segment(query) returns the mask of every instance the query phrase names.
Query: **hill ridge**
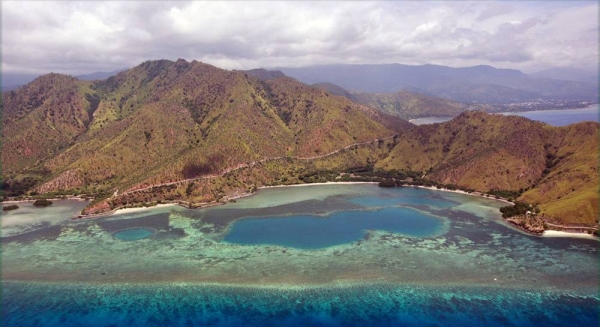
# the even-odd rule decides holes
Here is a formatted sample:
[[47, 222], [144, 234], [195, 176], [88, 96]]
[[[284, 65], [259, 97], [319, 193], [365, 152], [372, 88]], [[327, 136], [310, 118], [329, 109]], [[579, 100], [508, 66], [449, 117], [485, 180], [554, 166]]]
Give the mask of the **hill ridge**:
[[[93, 194], [97, 200], [86, 212], [105, 212], [117, 207], [162, 201], [184, 201], [188, 203], [214, 203], [238, 194], [244, 194], [259, 186], [301, 183], [338, 177], [354, 169], [389, 176], [409, 173], [439, 184], [500, 194], [539, 205], [542, 214], [553, 224], [576, 223], [593, 224], [598, 214], [597, 167], [598, 123], [580, 124], [557, 128], [518, 117], [508, 117], [467, 110], [445, 124], [417, 126], [314, 86], [305, 85], [292, 78], [278, 75], [267, 80], [242, 71], [226, 71], [197, 61], [148, 61], [103, 81], [82, 81], [58, 75], [44, 77], [19, 90], [4, 93], [3, 137], [5, 148], [1, 155], [4, 179], [1, 186], [6, 196], [71, 194]], [[127, 193], [112, 196], [117, 189]], [[204, 176], [217, 176], [208, 181]]]

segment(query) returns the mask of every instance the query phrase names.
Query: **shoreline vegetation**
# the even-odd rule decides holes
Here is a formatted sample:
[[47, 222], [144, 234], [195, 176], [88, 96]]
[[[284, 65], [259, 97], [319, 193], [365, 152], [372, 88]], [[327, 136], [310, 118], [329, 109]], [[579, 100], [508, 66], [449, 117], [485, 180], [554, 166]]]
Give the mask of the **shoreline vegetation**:
[[38, 199], [33, 202], [33, 205], [36, 207], [45, 207], [49, 206], [53, 204], [53, 202], [47, 199]]
[[[353, 144], [326, 154], [314, 157], [303, 158], [283, 157], [267, 158], [247, 164], [242, 164], [219, 173], [214, 172], [181, 180], [169, 181], [151, 185], [134, 186], [122, 192], [106, 190], [91, 194], [69, 194], [67, 190], [57, 193], [40, 194], [33, 191], [26, 195], [0, 198], [0, 203], [14, 203], [34, 201], [34, 205], [39, 206], [43, 203], [51, 204], [50, 200], [71, 199], [69, 200], [91, 201], [88, 206], [71, 219], [86, 219], [106, 217], [111, 215], [143, 211], [156, 206], [178, 205], [188, 209], [205, 208], [225, 204], [252, 195], [259, 189], [265, 188], [336, 184], [361, 184], [366, 183], [377, 184], [381, 187], [414, 187], [472, 195], [504, 202], [507, 206], [500, 208], [503, 219], [509, 224], [530, 234], [541, 235], [547, 230], [553, 230], [574, 233], [587, 233], [600, 237], [598, 226], [578, 225], [559, 225], [550, 223], [553, 217], [545, 217], [536, 204], [533, 205], [515, 200], [526, 190], [515, 191], [491, 189], [486, 192], [470, 189], [453, 184], [443, 184], [427, 178], [428, 172], [423, 171], [387, 170], [376, 169], [368, 158], [366, 165], [341, 170], [315, 169], [310, 170], [293, 178], [283, 176], [267, 182], [248, 184], [241, 188], [235, 188], [225, 191], [219, 188], [212, 198], [205, 198], [200, 202], [189, 196], [194, 192], [195, 183], [222, 177], [230, 180], [231, 174], [275, 160], [287, 160], [294, 159], [308, 161], [325, 158], [344, 150], [356, 149], [360, 145], [376, 144], [380, 145], [391, 138], [395, 141], [398, 134], [390, 136]], [[188, 202], [182, 194], [173, 196], [161, 193], [161, 189], [166, 187], [167, 191], [184, 187]]]

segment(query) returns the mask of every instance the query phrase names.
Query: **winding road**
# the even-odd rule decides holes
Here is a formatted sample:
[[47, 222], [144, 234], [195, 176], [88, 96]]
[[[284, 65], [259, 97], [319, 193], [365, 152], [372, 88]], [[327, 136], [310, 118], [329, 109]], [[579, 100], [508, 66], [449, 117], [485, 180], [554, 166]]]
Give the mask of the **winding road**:
[[140, 188], [130, 189], [119, 194], [117, 190], [113, 195], [113, 197], [120, 195], [125, 195], [158, 187], [183, 184], [188, 183], [193, 181], [210, 179], [220, 177], [237, 170], [248, 168], [264, 162], [284, 159], [305, 160], [313, 160], [320, 159], [340, 153], [340, 152], [356, 146], [364, 145], [390, 139], [398, 136], [400, 134], [396, 134], [382, 138], [375, 138], [377, 139], [352, 144], [326, 154], [317, 156], [309, 157], [287, 156], [271, 157], [265, 158], [245, 164], [241, 164], [223, 171], [219, 174], [208, 175], [175, 181], [156, 184]]

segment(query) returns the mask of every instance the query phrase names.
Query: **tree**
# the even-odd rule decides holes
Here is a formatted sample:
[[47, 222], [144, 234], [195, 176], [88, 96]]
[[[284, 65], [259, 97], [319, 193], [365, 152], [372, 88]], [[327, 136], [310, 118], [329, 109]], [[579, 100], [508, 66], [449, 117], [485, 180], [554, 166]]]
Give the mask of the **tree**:
[[53, 204], [52, 202], [46, 199], [37, 199], [33, 204], [34, 206], [39, 207], [45, 207], [49, 206]]

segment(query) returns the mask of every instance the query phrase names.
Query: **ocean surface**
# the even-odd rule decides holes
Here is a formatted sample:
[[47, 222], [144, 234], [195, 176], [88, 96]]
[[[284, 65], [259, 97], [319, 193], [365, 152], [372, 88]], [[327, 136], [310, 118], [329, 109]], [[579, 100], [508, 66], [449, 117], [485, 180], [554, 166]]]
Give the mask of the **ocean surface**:
[[[596, 104], [586, 108], [559, 110], [546, 110], [534, 111], [516, 112], [502, 113], [502, 115], [515, 115], [525, 117], [533, 120], [540, 121], [555, 126], [564, 126], [575, 123], [586, 121], [591, 121], [600, 122], [600, 112], [599, 105]], [[417, 125], [441, 123], [451, 120], [454, 117], [425, 117], [427, 118], [422, 118], [410, 120], [410, 122]]]
[[540, 237], [528, 235], [505, 224], [497, 214], [502, 202], [463, 194], [414, 188], [380, 188], [374, 185], [325, 185], [319, 186], [261, 189], [256, 195], [223, 206], [193, 211], [173, 206], [91, 220], [67, 219], [80, 210], [81, 203], [62, 202], [55, 208], [47, 208], [55, 217], [25, 208], [2, 214], [2, 326], [597, 326], [600, 318], [600, 273], [599, 242], [593, 239]]

